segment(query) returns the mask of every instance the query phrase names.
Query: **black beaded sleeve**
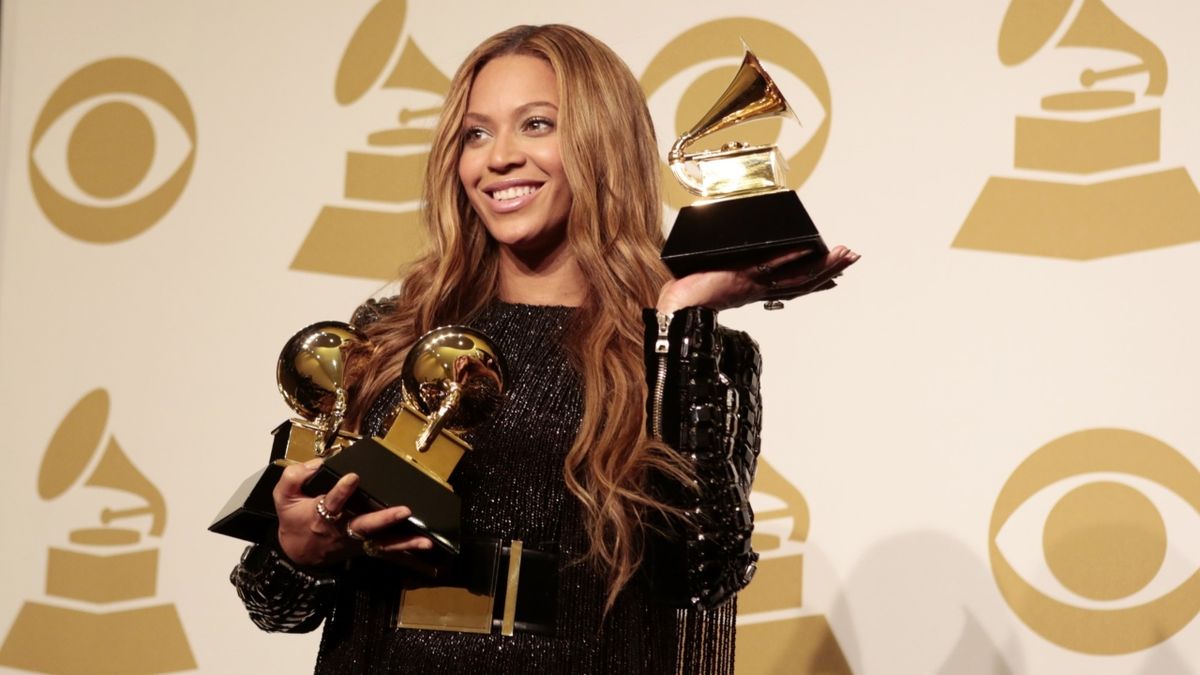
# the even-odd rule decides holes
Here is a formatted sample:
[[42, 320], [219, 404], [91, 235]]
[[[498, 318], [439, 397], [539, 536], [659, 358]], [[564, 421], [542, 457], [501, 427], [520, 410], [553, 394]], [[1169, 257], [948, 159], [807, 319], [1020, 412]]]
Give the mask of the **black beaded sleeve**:
[[332, 605], [331, 597], [334, 581], [333, 576], [308, 573], [295, 566], [271, 544], [257, 544], [247, 548], [231, 574], [230, 578], [253, 623], [262, 630], [270, 632], [304, 633], [314, 630], [325, 617]]
[[682, 510], [683, 516], [654, 526], [661, 534], [648, 539], [646, 547], [646, 567], [651, 585], [659, 597], [675, 606], [712, 608], [721, 605], [747, 584], [755, 572], [758, 556], [749, 545], [754, 522], [749, 496], [760, 446], [761, 410], [759, 383], [761, 363], [756, 343], [745, 334], [717, 326], [713, 310], [688, 307], [669, 316], [646, 309], [646, 369], [650, 392], [647, 405], [648, 433], [670, 445], [688, 461], [695, 482], [691, 487], [657, 474], [652, 479], [651, 491], [668, 504]]

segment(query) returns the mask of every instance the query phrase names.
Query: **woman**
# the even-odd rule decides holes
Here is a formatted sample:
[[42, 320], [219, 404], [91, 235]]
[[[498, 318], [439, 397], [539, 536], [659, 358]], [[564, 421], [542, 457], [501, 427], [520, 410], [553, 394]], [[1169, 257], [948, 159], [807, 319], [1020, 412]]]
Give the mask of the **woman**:
[[280, 523], [278, 540], [250, 548], [232, 577], [257, 624], [268, 630], [306, 631], [325, 621], [317, 672], [732, 673], [733, 593], [749, 580], [756, 557], [749, 548], [748, 480], [757, 452], [757, 355], [749, 338], [716, 328], [713, 311], [780, 294], [799, 295], [825, 287], [858, 256], [840, 246], [815, 265], [797, 262], [805, 252], [795, 251], [746, 269], [703, 273], [673, 280], [657, 258], [662, 245], [657, 148], [643, 95], [628, 68], [608, 48], [576, 28], [552, 26], [512, 28], [483, 42], [457, 71], [436, 132], [423, 192], [430, 249], [406, 270], [398, 297], [362, 306], [354, 319], [378, 348], [353, 388], [350, 421], [365, 435], [379, 434], [388, 409], [398, 401], [399, 364], [417, 337], [437, 326], [464, 322], [490, 335], [509, 363], [509, 393], [503, 408], [471, 437], [474, 447], [451, 479], [463, 502], [463, 533], [481, 542], [522, 541], [528, 561], [543, 561], [538, 573], [522, 573], [514, 635], [411, 629], [399, 611], [404, 586], [436, 585], [409, 564], [433, 543], [395, 528], [411, 514], [403, 505], [351, 518], [341, 513], [358, 480], [350, 474], [318, 500], [299, 490], [316, 465], [289, 467], [274, 492]]

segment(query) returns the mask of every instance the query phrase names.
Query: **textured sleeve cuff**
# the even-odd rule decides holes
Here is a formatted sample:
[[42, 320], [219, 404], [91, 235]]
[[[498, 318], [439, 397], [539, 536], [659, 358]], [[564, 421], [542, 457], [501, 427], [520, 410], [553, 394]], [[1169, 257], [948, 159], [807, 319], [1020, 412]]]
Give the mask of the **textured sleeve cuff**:
[[333, 575], [315, 574], [302, 570], [292, 563], [274, 546], [267, 544], [257, 544], [247, 548], [229, 577], [255, 625], [267, 632], [305, 633], [314, 630], [325, 617], [332, 600], [331, 595], [335, 581]]

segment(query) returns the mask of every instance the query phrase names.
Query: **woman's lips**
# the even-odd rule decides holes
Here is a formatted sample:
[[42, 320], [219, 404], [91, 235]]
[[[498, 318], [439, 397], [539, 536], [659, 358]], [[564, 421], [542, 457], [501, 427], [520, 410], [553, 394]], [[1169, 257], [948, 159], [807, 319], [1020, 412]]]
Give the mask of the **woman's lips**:
[[505, 213], [517, 210], [523, 207], [535, 198], [540, 190], [542, 184], [524, 183], [496, 186], [491, 186], [483, 191], [488, 195], [492, 210], [498, 213]]

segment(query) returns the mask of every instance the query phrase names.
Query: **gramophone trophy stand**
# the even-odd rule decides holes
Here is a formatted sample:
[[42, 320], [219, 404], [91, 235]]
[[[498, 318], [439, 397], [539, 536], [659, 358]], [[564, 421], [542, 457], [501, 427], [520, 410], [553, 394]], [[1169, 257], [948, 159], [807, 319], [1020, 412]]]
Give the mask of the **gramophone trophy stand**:
[[701, 270], [743, 267], [784, 252], [807, 249], [809, 256], [824, 256], [829, 250], [797, 195], [785, 185], [786, 163], [777, 147], [729, 143], [717, 150], [686, 154], [685, 149], [700, 138], [742, 123], [764, 118], [795, 115], [753, 53], [747, 51], [742, 65], [725, 92], [695, 126], [676, 141], [667, 158], [672, 171], [684, 188], [703, 199], [680, 211], [662, 252], [662, 260], [677, 278]]
[[[220, 511], [208, 529], [213, 532], [253, 542], [261, 542], [272, 536], [278, 526], [277, 516], [274, 505], [273, 490], [286, 467], [291, 464], [302, 463], [317, 457], [314, 445], [322, 430], [302, 420], [293, 419], [285, 422], [272, 430], [273, 440], [268, 464], [246, 478]], [[335, 448], [354, 440], [344, 434], [338, 434], [335, 439]]]
[[412, 446], [412, 441], [428, 423], [428, 418], [405, 404], [384, 438], [366, 438], [350, 445], [326, 460], [304, 486], [305, 493], [313, 497], [327, 493], [342, 476], [352, 472], [358, 475], [358, 487], [344, 508], [347, 514], [362, 514], [395, 505], [407, 505], [413, 514], [402, 528], [431, 539], [438, 548], [447, 553], [459, 553], [461, 541], [461, 500], [442, 476], [448, 476], [469, 446], [462, 438], [446, 430], [435, 436], [429, 449], [419, 454]]
[[313, 324], [296, 333], [283, 347], [277, 367], [277, 380], [283, 397], [302, 418], [289, 420], [273, 430], [273, 442], [268, 464], [246, 478], [220, 511], [208, 529], [213, 532], [253, 542], [265, 541], [273, 537], [278, 525], [272, 491], [288, 464], [302, 463], [334, 452], [357, 438], [346, 434], [339, 429], [345, 410], [344, 370], [347, 354], [355, 345], [366, 345], [366, 338], [351, 326], [338, 322], [327, 321]]

